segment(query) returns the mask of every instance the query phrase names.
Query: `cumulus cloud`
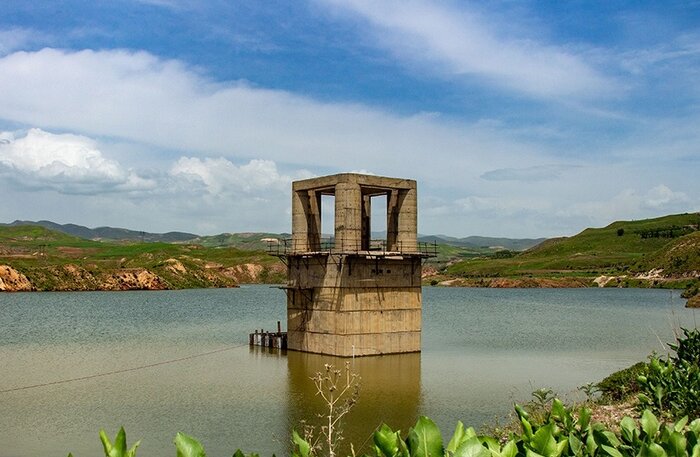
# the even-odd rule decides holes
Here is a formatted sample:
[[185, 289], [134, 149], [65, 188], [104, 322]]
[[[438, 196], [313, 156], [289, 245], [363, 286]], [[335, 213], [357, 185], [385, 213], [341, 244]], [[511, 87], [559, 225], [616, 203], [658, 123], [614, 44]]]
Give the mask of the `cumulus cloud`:
[[691, 200], [684, 192], [674, 191], [664, 184], [660, 184], [645, 191], [640, 191], [628, 188], [604, 200], [578, 202], [558, 211], [558, 217], [584, 216], [591, 220], [606, 224], [615, 220], [628, 219], [637, 219], [679, 212], [691, 211]]
[[291, 187], [292, 180], [310, 176], [307, 172], [300, 172], [294, 177], [280, 174], [275, 163], [269, 160], [254, 159], [243, 165], [238, 166], [224, 158], [209, 158], [181, 157], [173, 165], [170, 170], [170, 175], [175, 178], [184, 180], [201, 188], [210, 194], [263, 194], [269, 192], [287, 192]]
[[54, 134], [35, 128], [30, 130], [23, 136], [18, 137], [13, 132], [0, 132], [0, 173], [14, 181], [19, 185], [31, 188], [46, 188], [69, 194], [95, 193], [139, 190], [151, 187], [153, 183], [122, 167], [118, 162], [105, 158], [94, 140], [83, 136], [68, 134]]
[[252, 87], [242, 82], [214, 83], [180, 62], [163, 60], [144, 52], [110, 51], [85, 51], [75, 52], [45, 49], [37, 52], [18, 52], [0, 59], [0, 117], [28, 124], [81, 132], [95, 136], [109, 136], [203, 156], [220, 156], [239, 159], [262, 158], [292, 165], [330, 169], [356, 169], [367, 164], [377, 173], [411, 175], [415, 173], [444, 175], [445, 169], [423, 167], [418, 170], [413, 165], [424, 160], [428, 151], [437, 159], [450, 157], [450, 170], [471, 171], [476, 159], [493, 168], [505, 160], [517, 166], [544, 151], [477, 124], [455, 124], [421, 114], [402, 116], [358, 104], [326, 103], [286, 92]]
[[7, 54], [16, 50], [21, 49], [28, 45], [37, 41], [42, 37], [42, 34], [28, 28], [16, 27], [6, 29], [0, 29], [0, 56]]
[[355, 14], [367, 21], [376, 31], [375, 35], [380, 45], [386, 48], [405, 61], [448, 75], [469, 75], [484, 79], [487, 83], [499, 85], [530, 96], [547, 98], [562, 97], [588, 98], [611, 94], [619, 86], [613, 79], [602, 74], [586, 61], [584, 57], [569, 49], [540, 42], [526, 36], [519, 37], [505, 36], [512, 25], [478, 13], [463, 4], [459, 9], [421, 0], [409, 1], [393, 0], [378, 2], [371, 0], [318, 0], [321, 2]]

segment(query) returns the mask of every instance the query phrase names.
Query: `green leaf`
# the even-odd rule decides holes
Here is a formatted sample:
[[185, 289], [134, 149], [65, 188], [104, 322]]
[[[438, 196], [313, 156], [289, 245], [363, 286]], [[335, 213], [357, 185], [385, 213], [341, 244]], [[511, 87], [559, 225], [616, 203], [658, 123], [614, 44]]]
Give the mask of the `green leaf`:
[[648, 438], [653, 438], [659, 430], [659, 423], [657, 419], [651, 411], [647, 409], [645, 409], [642, 414], [640, 421], [643, 430]]
[[398, 442], [401, 441], [397, 432], [395, 432], [385, 424], [382, 425], [374, 434], [373, 438], [379, 452], [386, 457], [393, 457], [399, 454], [399, 446]]
[[106, 434], [106, 433], [102, 428], [99, 433], [100, 439], [103, 445], [104, 451], [106, 457], [110, 457], [111, 453], [113, 447], [109, 438]]
[[586, 439], [586, 448], [588, 452], [589, 455], [593, 456], [598, 447], [597, 443], [595, 441], [593, 434], [589, 434]]
[[500, 453], [500, 457], [516, 457], [518, 450], [515, 440], [509, 440], [503, 447]]
[[178, 431], [174, 440], [177, 451], [177, 457], [207, 457], [203, 447], [199, 441], [192, 437]]
[[530, 441], [530, 445], [534, 451], [546, 457], [557, 457], [557, 443], [553, 435], [553, 425], [551, 423], [539, 428]]
[[606, 453], [612, 457], [623, 457], [623, 453], [622, 455], [618, 450], [613, 447], [605, 445], [601, 445], [601, 447]]
[[655, 443], [651, 443], [649, 444], [644, 444], [641, 450], [640, 455], [642, 457], [667, 457], [665, 450], [659, 445]]
[[463, 442], [457, 449], [453, 457], [491, 457], [491, 452], [486, 448], [482, 445], [478, 438], [472, 437]]
[[582, 431], [586, 429], [587, 429], [590, 424], [592, 413], [590, 409], [583, 406], [580, 410], [579, 414], [578, 423], [579, 426]]
[[581, 455], [581, 452], [583, 448], [583, 442], [576, 436], [574, 432], [573, 432], [569, 434], [568, 439], [569, 443], [569, 447], [574, 455], [576, 456]]
[[411, 457], [442, 457], [444, 453], [441, 434], [436, 424], [427, 417], [421, 416], [418, 420], [416, 424], [409, 432], [407, 440]]
[[562, 401], [557, 398], [555, 398], [552, 403], [551, 414], [561, 421], [564, 421], [566, 416], [566, 410], [564, 406]]
[[455, 431], [447, 446], [445, 450], [449, 452], [454, 453], [461, 444], [467, 439], [465, 435], [465, 429], [464, 424], [460, 421], [458, 421], [456, 426]]
[[545, 457], [532, 450], [528, 448], [527, 450], [526, 448], [526, 457]]
[[479, 435], [478, 440], [490, 450], [498, 451], [500, 450], [500, 446], [498, 441], [494, 438], [490, 436], [480, 436]]
[[101, 429], [99, 433], [100, 439], [102, 443], [106, 457], [135, 457], [136, 453], [136, 450], [140, 444], [139, 440], [133, 445], [131, 449], [127, 451], [125, 428], [121, 427], [117, 434], [113, 444], [110, 440], [105, 431]]
[[690, 457], [700, 457], [700, 443], [698, 444], [697, 444], [693, 447], [692, 452]]
[[606, 430], [602, 432], [602, 434], [606, 439], [607, 443], [614, 447], [619, 447], [621, 444], [616, 435], [613, 433], [609, 431]]
[[[293, 430], [292, 435], [292, 441], [296, 446], [294, 454], [295, 456], [304, 457], [309, 457], [311, 448], [309, 443], [299, 436], [299, 434], [295, 431], [297, 430]], [[296, 453], [297, 449], [299, 452], [298, 454]]]
[[515, 403], [514, 408], [515, 410], [520, 419], [528, 419], [529, 417], [529, 415], [520, 405], [516, 404]]
[[690, 423], [689, 428], [695, 435], [700, 435], [700, 419], [695, 419]]
[[626, 416], [620, 421], [621, 436], [627, 443], [632, 444], [638, 438], [639, 432], [637, 428], [634, 420], [628, 416]]
[[673, 429], [677, 432], [681, 432], [687, 423], [688, 421], [688, 416], [686, 415], [675, 423]]
[[234, 452], [233, 457], [245, 457], [245, 454], [239, 449], [237, 449], [235, 453]]
[[687, 443], [685, 436], [678, 432], [674, 431], [669, 437], [666, 448], [667, 454], [672, 457], [687, 457], [686, 447]]

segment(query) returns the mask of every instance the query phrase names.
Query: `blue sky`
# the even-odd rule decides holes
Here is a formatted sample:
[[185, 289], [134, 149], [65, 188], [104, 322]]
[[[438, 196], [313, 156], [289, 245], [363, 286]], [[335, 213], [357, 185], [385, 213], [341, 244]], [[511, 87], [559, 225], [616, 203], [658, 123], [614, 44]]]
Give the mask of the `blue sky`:
[[524, 237], [571, 235], [588, 226], [700, 209], [700, 1], [653, 2], [595, 1], [550, 2], [513, 0], [487, 2], [330, 0], [294, 1], [4, 1], [0, 18], [0, 191], [4, 195], [0, 221], [42, 218], [91, 226], [110, 225], [150, 231], [182, 230], [205, 234], [246, 231], [289, 231], [290, 181], [311, 176], [351, 171], [415, 178], [419, 184], [419, 228], [422, 233]]

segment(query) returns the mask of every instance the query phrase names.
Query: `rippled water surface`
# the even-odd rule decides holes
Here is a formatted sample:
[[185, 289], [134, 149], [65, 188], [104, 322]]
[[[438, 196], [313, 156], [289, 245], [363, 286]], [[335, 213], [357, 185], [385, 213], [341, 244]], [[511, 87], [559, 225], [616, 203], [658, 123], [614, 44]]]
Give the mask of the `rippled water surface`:
[[[150, 292], [26, 293], [0, 295], [0, 391], [153, 364], [150, 368], [36, 388], [0, 393], [0, 457], [41, 456], [65, 456], [70, 450], [76, 457], [101, 455], [98, 429], [105, 428], [111, 436], [124, 424], [130, 442], [142, 438], [139, 456], [174, 456], [173, 437], [178, 430], [200, 438], [211, 457], [231, 455], [236, 448], [284, 456], [291, 428], [303, 420], [313, 422], [321, 407], [309, 377], [326, 363], [344, 364], [344, 359], [290, 352], [286, 354], [246, 346], [247, 334], [257, 327], [274, 328], [277, 320], [285, 321], [285, 299], [283, 291], [265, 286], [248, 286], [238, 289]], [[645, 358], [652, 351], [665, 352], [661, 343], [672, 340], [674, 326], [695, 326], [693, 311], [684, 309], [678, 292], [624, 289], [485, 289], [425, 288], [423, 294], [423, 353], [354, 359], [352, 368], [362, 376], [361, 399], [348, 418], [345, 435], [357, 445], [365, 442], [381, 420], [405, 431], [422, 414], [436, 419], [446, 435], [458, 419], [477, 427], [508, 414], [513, 401], [527, 401], [532, 390], [546, 385], [563, 395], [575, 395], [577, 387]], [[221, 349], [227, 350], [168, 364], [157, 363]]]

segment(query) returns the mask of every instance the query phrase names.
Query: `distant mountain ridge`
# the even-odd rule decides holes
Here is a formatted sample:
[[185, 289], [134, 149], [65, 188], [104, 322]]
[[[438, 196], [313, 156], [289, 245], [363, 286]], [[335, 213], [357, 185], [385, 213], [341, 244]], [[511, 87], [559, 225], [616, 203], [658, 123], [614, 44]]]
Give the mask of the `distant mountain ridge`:
[[444, 235], [420, 235], [418, 241], [425, 242], [435, 242], [439, 244], [445, 244], [458, 247], [479, 248], [500, 248], [512, 251], [524, 251], [538, 245], [548, 238], [539, 238], [533, 239], [529, 238], [521, 239], [515, 239], [499, 237], [494, 237], [472, 236], [462, 238], [458, 238]]
[[64, 233], [84, 239], [95, 240], [117, 240], [134, 241], [157, 242], [183, 242], [196, 239], [199, 235], [183, 232], [152, 233], [132, 230], [123, 228], [105, 227], [99, 227], [92, 229], [84, 226], [73, 224], [60, 224], [45, 220], [35, 221], [30, 221], [16, 220], [8, 224], [0, 224], [2, 226], [15, 226], [30, 225], [39, 226]]
[[[278, 234], [269, 232], [251, 233], [224, 233], [216, 235], [205, 236], [184, 232], [153, 233], [122, 228], [106, 227], [89, 228], [85, 226], [74, 224], [60, 224], [46, 220], [34, 221], [16, 220], [6, 225], [0, 222], [0, 226], [35, 225], [85, 239], [96, 240], [135, 241], [177, 243], [187, 242], [200, 243], [206, 246], [234, 246], [244, 249], [264, 249], [267, 245], [260, 239], [273, 237], [280, 238], [287, 238], [292, 235], [285, 233]], [[531, 248], [546, 240], [546, 238], [528, 239], [516, 239], [497, 237], [472, 236], [460, 238], [443, 235], [419, 235], [419, 241], [473, 249], [496, 248], [505, 249], [513, 251], [523, 251]], [[372, 237], [381, 238], [386, 236], [386, 232], [373, 232]]]

